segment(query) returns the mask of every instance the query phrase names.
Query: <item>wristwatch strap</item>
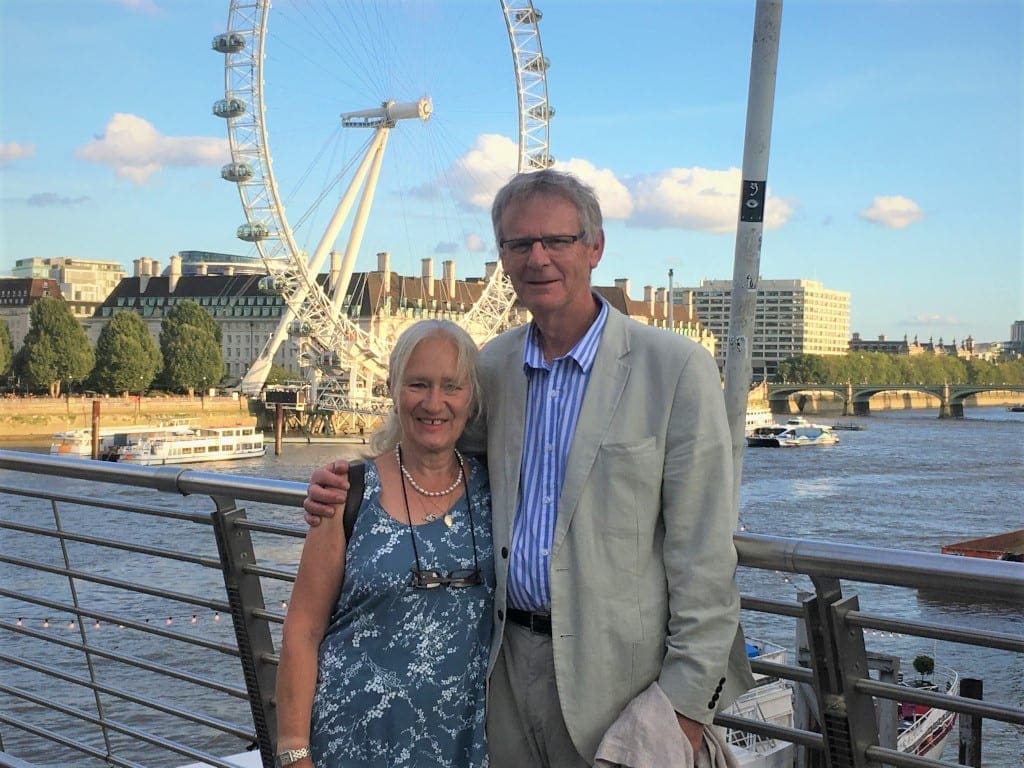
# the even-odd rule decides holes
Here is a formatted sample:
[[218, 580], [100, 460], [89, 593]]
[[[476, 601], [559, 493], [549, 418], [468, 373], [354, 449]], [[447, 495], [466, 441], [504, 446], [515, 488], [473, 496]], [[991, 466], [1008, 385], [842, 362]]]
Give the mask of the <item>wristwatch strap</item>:
[[297, 749], [289, 749], [278, 753], [275, 758], [279, 768], [285, 768], [305, 758], [310, 756], [310, 750], [308, 745]]

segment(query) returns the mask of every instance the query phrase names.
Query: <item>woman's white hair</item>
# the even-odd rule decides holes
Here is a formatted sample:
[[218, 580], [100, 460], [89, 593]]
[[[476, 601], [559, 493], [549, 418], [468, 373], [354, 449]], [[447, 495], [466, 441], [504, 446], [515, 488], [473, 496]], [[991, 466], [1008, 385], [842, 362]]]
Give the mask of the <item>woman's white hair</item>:
[[[480, 416], [482, 405], [479, 380], [477, 371], [478, 347], [468, 333], [453, 321], [438, 319], [429, 319], [420, 321], [408, 327], [398, 338], [392, 350], [389, 361], [389, 388], [394, 399], [404, 377], [404, 371], [416, 347], [424, 340], [435, 337], [448, 338], [457, 349], [457, 367], [459, 375], [465, 378], [471, 389], [469, 421], [473, 422]], [[374, 455], [380, 455], [393, 449], [404, 438], [396, 403], [394, 407], [371, 437], [370, 447]]]

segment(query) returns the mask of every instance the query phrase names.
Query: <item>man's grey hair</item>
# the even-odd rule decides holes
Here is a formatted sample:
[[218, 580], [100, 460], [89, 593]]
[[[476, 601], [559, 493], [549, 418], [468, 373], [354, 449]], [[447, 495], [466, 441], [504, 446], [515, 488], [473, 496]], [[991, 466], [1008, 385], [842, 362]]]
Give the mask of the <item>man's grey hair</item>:
[[[527, 201], [535, 197], [551, 197], [563, 199], [574, 206], [578, 214], [581, 229], [585, 234], [582, 242], [590, 246], [596, 242], [603, 225], [601, 209], [594, 189], [572, 174], [550, 169], [517, 174], [498, 191], [492, 204], [491, 215], [496, 242], [500, 244], [504, 236], [500, 229], [502, 216], [510, 205]], [[576, 234], [572, 233], [544, 233], [549, 234]]]

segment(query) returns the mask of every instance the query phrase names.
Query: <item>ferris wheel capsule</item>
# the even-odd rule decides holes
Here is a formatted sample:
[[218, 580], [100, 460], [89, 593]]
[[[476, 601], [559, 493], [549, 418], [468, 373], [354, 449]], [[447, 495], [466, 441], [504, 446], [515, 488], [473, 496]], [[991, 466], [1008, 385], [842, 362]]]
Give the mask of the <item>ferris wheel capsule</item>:
[[531, 72], [545, 72], [550, 66], [550, 60], [542, 55], [538, 54], [527, 61], [524, 65], [524, 69]]
[[285, 282], [277, 276], [268, 275], [259, 279], [257, 286], [258, 292], [267, 295], [275, 295], [280, 294]]
[[219, 117], [227, 119], [237, 117], [245, 113], [247, 106], [244, 100], [232, 97], [218, 100], [214, 104], [212, 110], [213, 114]]
[[227, 32], [214, 37], [211, 45], [212, 49], [220, 53], [237, 53], [245, 48], [245, 39], [241, 34], [233, 32]]
[[236, 231], [236, 236], [240, 239], [247, 242], [256, 242], [264, 239], [269, 236], [269, 229], [266, 224], [259, 222], [254, 223], [246, 223], [239, 226]]
[[236, 182], [241, 182], [246, 181], [254, 176], [254, 169], [250, 164], [243, 162], [234, 162], [224, 165], [221, 169], [221, 177], [227, 181]]

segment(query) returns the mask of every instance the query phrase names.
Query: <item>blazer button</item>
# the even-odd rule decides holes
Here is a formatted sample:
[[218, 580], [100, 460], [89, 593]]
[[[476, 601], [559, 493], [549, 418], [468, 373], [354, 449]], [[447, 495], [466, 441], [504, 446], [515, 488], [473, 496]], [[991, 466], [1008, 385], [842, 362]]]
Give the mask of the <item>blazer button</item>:
[[718, 686], [720, 688], [723, 686], [726, 681], [726, 677], [721, 677]]
[[502, 547], [501, 551], [501, 555], [503, 559], [507, 559], [508, 557], [508, 548], [506, 547]]
[[502, 609], [499, 609], [497, 612], [498, 619], [501, 621], [505, 620], [504, 619], [504, 613]]

